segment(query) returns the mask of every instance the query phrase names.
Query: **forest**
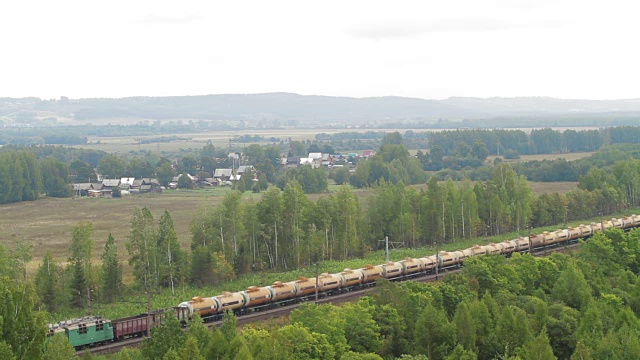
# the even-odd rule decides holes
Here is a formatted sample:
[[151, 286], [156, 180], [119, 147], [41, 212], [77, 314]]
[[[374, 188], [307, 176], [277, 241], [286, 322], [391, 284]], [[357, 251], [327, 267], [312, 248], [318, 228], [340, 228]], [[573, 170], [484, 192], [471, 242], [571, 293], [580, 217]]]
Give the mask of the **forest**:
[[208, 333], [196, 319], [185, 335], [170, 337], [180, 331], [177, 324], [169, 323], [154, 330], [158, 337], [147, 339], [140, 350], [123, 353], [120, 357], [151, 359], [164, 354], [164, 359], [225, 359], [415, 359], [448, 360], [498, 359], [525, 360], [569, 359], [574, 360], [601, 359], [637, 359], [640, 355], [640, 282], [637, 259], [640, 254], [640, 230], [624, 233], [618, 229], [597, 234], [572, 254], [557, 253], [547, 257], [515, 254], [510, 258], [495, 256], [474, 258], [466, 262], [461, 273], [447, 275], [443, 281], [428, 284], [408, 282], [396, 283], [381, 280], [370, 294], [356, 302], [341, 306], [306, 304], [291, 313], [288, 320], [280, 325], [248, 326], [238, 332], [232, 316], [227, 316], [222, 327]]
[[[286, 318], [276, 322], [248, 325], [239, 330], [234, 314], [228, 313], [221, 328], [207, 329], [197, 317], [191, 320], [186, 331], [173, 316], [155, 328], [139, 349], [125, 349], [114, 357], [118, 359], [253, 359], [429, 359], [433, 360], [482, 359], [537, 360], [636, 359], [640, 357], [640, 281], [637, 259], [640, 255], [640, 230], [626, 232], [615, 229], [597, 234], [571, 253], [555, 253], [546, 257], [535, 257], [529, 254], [513, 254], [511, 258], [488, 256], [468, 259], [461, 272], [447, 275], [440, 282], [428, 283], [378, 281], [374, 290], [357, 301], [340, 306], [303, 304]], [[46, 339], [46, 313], [36, 310], [41, 302], [32, 283], [25, 281], [19, 272], [20, 264], [4, 246], [0, 246], [0, 271], [3, 287], [0, 305], [2, 340], [0, 344], [0, 359], [72, 359], [76, 353], [63, 335]]]

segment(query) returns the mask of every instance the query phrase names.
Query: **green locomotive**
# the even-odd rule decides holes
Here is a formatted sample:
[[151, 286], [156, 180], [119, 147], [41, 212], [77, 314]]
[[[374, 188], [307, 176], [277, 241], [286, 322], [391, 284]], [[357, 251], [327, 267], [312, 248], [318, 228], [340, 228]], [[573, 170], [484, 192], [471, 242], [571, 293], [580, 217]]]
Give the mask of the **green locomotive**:
[[114, 332], [111, 321], [93, 316], [79, 318], [65, 321], [55, 324], [50, 324], [48, 336], [52, 336], [58, 333], [62, 333], [69, 341], [71, 345], [77, 349], [90, 345], [97, 344], [105, 342], [112, 341], [114, 337]]

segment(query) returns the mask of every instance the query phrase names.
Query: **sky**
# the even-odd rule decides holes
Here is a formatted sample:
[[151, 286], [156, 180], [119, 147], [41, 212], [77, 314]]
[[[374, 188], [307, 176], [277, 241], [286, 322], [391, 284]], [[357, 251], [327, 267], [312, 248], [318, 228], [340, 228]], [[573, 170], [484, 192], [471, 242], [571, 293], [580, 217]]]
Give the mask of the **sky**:
[[549, 96], [558, 98], [601, 99], [640, 98], [640, 48], [638, 44], [640, 3], [632, 1], [463, 0], [431, 1], [348, 1], [263, 1], [156, 1], [139, 0], [81, 1], [5, 1], [0, 8], [0, 97], [82, 98], [96, 97], [161, 96], [287, 92], [309, 95], [363, 97], [392, 95], [430, 99], [444, 99], [452, 96], [483, 97]]

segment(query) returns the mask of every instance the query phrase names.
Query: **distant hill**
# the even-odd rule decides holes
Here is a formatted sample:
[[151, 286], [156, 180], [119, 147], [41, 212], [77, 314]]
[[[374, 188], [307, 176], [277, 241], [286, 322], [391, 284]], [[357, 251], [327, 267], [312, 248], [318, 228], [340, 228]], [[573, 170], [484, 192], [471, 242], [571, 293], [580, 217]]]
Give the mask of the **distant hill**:
[[53, 121], [57, 118], [73, 119], [81, 123], [107, 119], [190, 120], [218, 121], [243, 123], [243, 126], [306, 125], [354, 124], [409, 123], [413, 122], [432, 123], [445, 119], [452, 121], [514, 117], [538, 117], [561, 116], [609, 117], [616, 114], [640, 118], [640, 99], [614, 100], [570, 100], [541, 97], [497, 98], [474, 98], [454, 97], [444, 100], [432, 100], [391, 96], [361, 98], [303, 95], [288, 93], [212, 95], [167, 97], [133, 97], [113, 99], [102, 98], [43, 100], [36, 98], [0, 98], [0, 124], [29, 123], [34, 119]]
[[640, 112], [640, 99], [608, 100], [559, 99], [546, 97], [527, 97], [505, 98], [496, 97], [490, 98], [480, 98], [452, 97], [448, 99], [440, 101], [440, 103], [457, 107], [472, 113], [482, 113], [497, 116], [511, 114], [511, 115], [556, 114], [588, 113]]

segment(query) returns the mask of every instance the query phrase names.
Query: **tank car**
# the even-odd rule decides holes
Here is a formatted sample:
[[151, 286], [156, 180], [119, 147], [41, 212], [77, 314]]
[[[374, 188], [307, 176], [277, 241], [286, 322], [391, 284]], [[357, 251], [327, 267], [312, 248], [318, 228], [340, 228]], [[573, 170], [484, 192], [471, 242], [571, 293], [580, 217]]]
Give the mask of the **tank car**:
[[517, 247], [517, 245], [516, 240], [508, 240], [497, 244], [502, 246], [501, 254], [510, 254], [516, 251]]
[[592, 222], [590, 225], [594, 234], [602, 231], [602, 227], [603, 223], [600, 223]]
[[536, 249], [540, 247], [544, 246], [544, 235], [542, 234], [533, 234], [529, 236], [530, 242], [530, 250]]
[[220, 305], [218, 312], [234, 311], [243, 307], [244, 307], [248, 300], [246, 296], [243, 292], [223, 292], [223, 294], [213, 297], [218, 301]]
[[254, 307], [266, 304], [270, 302], [272, 298], [273, 294], [268, 287], [263, 287], [251, 286], [241, 293], [244, 297], [246, 301], [243, 307]]
[[337, 289], [340, 289], [343, 285], [345, 281], [343, 276], [340, 274], [336, 274], [322, 273], [318, 278], [318, 287], [319, 291], [330, 293]]
[[301, 297], [311, 294], [315, 293], [316, 289], [316, 278], [310, 278], [302, 277], [297, 280], [293, 282], [289, 282], [295, 284], [298, 290], [296, 296]]
[[437, 255], [431, 255], [433, 256], [429, 256], [420, 258], [420, 259], [423, 263], [423, 268], [426, 273], [433, 273], [438, 265], [439, 261]]
[[472, 257], [486, 255], [486, 250], [483, 246], [477, 245], [475, 245], [467, 249], [463, 250], [463, 252], [468, 252], [470, 255], [466, 257]]
[[451, 267], [458, 266], [460, 262], [459, 258], [455, 252], [451, 252], [441, 251], [438, 255], [438, 267], [441, 269], [449, 268]]
[[623, 223], [622, 228], [625, 229], [629, 229], [633, 227], [634, 227], [634, 220], [633, 215], [631, 216], [624, 217], [621, 219]]
[[593, 235], [593, 229], [591, 225], [587, 225], [581, 224], [576, 228], [580, 230], [580, 237], [587, 237]]
[[612, 221], [611, 220], [607, 220], [602, 222], [601, 221], [602, 226], [602, 230], [605, 231], [614, 227], [614, 225]]
[[403, 273], [403, 267], [401, 262], [388, 262], [380, 266], [383, 268], [383, 277], [387, 279], [396, 279], [402, 277]]
[[272, 301], [276, 302], [277, 301], [282, 301], [290, 299], [296, 296], [297, 292], [298, 292], [298, 288], [296, 283], [283, 283], [280, 281], [275, 281], [272, 285], [268, 287], [272, 295]]
[[363, 273], [363, 278], [362, 283], [370, 283], [376, 280], [376, 279], [384, 276], [384, 270], [382, 266], [383, 265], [367, 265], [359, 270]]
[[556, 242], [557, 234], [554, 232], [545, 231], [542, 235], [543, 239], [542, 244], [544, 246], [548, 246], [553, 244]]
[[516, 244], [516, 251], [521, 252], [525, 252], [529, 251], [530, 247], [530, 241], [529, 237], [520, 237], [514, 240]]
[[179, 321], [186, 321], [190, 318], [195, 314], [198, 314], [200, 317], [205, 318], [219, 312], [220, 304], [218, 300], [214, 297], [210, 298], [197, 297], [193, 297], [190, 301], [180, 303], [177, 308], [185, 308], [189, 310], [183, 313], [186, 318], [180, 318]]
[[484, 246], [484, 247], [486, 250], [487, 255], [496, 255], [501, 254], [503, 247], [501, 244], [490, 243], [490, 244]]
[[347, 268], [339, 274], [344, 278], [344, 287], [350, 287], [358, 285], [362, 283], [364, 278], [364, 275], [361, 270], [358, 269], [354, 270]]
[[567, 242], [570, 238], [570, 233], [568, 229], [558, 229], [554, 232], [556, 235], [553, 243], [556, 244], [561, 244]]
[[622, 229], [624, 225], [624, 223], [622, 219], [620, 218], [613, 218], [610, 220], [614, 228]]
[[424, 270], [424, 264], [422, 260], [417, 258], [411, 258], [407, 257], [403, 260], [399, 262], [403, 265], [403, 274], [406, 276], [416, 273], [418, 273]]
[[582, 235], [582, 230], [578, 227], [571, 227], [565, 230], [568, 232], [568, 240], [574, 240], [581, 237]]

